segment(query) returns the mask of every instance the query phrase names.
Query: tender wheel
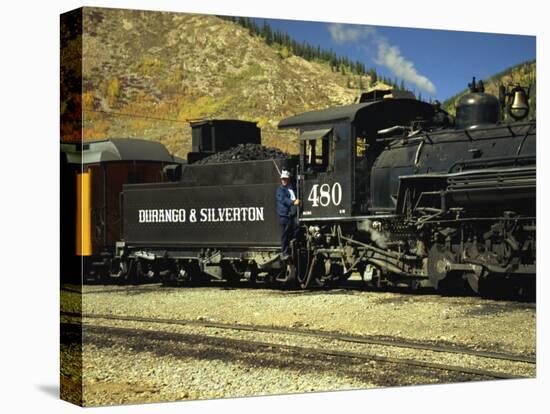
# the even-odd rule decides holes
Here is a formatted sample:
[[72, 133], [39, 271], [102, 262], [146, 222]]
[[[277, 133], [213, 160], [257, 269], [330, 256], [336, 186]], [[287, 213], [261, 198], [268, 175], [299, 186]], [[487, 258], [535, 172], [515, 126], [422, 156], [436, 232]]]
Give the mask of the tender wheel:
[[149, 283], [153, 281], [157, 278], [157, 273], [155, 267], [155, 262], [148, 260], [138, 260], [136, 267], [136, 274], [137, 278], [136, 278], [135, 282], [139, 283], [143, 282], [145, 283]]
[[243, 276], [243, 274], [240, 270], [235, 263], [227, 262], [222, 262], [221, 267], [222, 265], [222, 273], [223, 277], [228, 283], [233, 285], [238, 284]]
[[198, 264], [194, 261], [181, 260], [173, 263], [169, 270], [169, 272], [166, 277], [162, 279], [163, 285], [168, 286], [191, 286], [194, 282], [198, 282], [201, 274]]
[[122, 280], [127, 279], [128, 275], [128, 263], [125, 259], [117, 258], [113, 258], [110, 262], [109, 272], [109, 276], [111, 279]]
[[256, 264], [257, 263], [249, 263], [244, 273], [244, 277], [252, 286], [256, 283], [258, 275], [258, 268]]
[[168, 260], [164, 260], [159, 263], [157, 267], [158, 272], [158, 276], [163, 286], [178, 286], [181, 282], [179, 277], [181, 270], [181, 265], [176, 261]]

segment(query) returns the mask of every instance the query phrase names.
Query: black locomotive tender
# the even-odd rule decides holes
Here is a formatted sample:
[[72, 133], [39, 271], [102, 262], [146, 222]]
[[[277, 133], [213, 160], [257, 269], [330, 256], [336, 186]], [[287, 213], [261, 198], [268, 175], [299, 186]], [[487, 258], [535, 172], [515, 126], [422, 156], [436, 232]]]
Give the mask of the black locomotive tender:
[[[86, 260], [90, 275], [122, 280], [160, 278], [166, 283], [183, 283], [198, 278], [276, 282], [301, 288], [338, 282], [358, 271], [365, 281], [377, 286], [430, 286], [436, 289], [468, 284], [477, 293], [483, 283], [493, 280], [525, 287], [534, 284], [536, 269], [535, 238], [536, 206], [536, 121], [521, 121], [528, 115], [528, 91], [518, 86], [501, 90], [500, 99], [484, 92], [483, 84], [472, 80], [470, 91], [457, 102], [456, 121], [445, 112], [405, 92], [377, 91], [363, 94], [358, 103], [300, 114], [281, 121], [278, 127], [298, 129], [300, 155], [276, 159], [210, 163], [197, 160], [244, 143], [260, 144], [260, 130], [252, 123], [240, 121], [207, 121], [193, 124], [193, 150], [186, 163], [157, 156], [164, 176], [145, 184], [124, 184], [120, 197], [121, 212], [103, 211], [99, 216], [117, 216], [122, 224], [120, 241], [110, 238], [102, 245], [96, 241]], [[299, 213], [300, 237], [291, 243], [291, 259], [284, 261], [280, 258], [279, 231], [275, 209], [275, 193], [282, 168], [292, 171], [302, 205]], [[503, 122], [505, 110], [516, 121]]]

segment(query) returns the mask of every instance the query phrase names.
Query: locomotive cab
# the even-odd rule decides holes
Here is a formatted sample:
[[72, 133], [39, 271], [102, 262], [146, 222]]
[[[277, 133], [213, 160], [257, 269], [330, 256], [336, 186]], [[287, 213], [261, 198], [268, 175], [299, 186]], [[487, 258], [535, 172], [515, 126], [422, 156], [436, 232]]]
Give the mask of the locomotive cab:
[[369, 196], [370, 171], [373, 163], [384, 147], [387, 136], [379, 131], [392, 127], [408, 128], [414, 122], [426, 122], [433, 117], [433, 106], [406, 96], [393, 98], [388, 94], [380, 94], [372, 99], [365, 99], [360, 103], [304, 113], [281, 121], [278, 128], [295, 128], [299, 130], [300, 156], [298, 190], [303, 203], [300, 220], [309, 221], [349, 218], [356, 215], [369, 214]]
[[336, 125], [327, 128], [305, 129], [300, 132], [300, 159], [298, 183], [299, 190], [304, 201], [304, 208], [302, 212], [303, 217], [315, 216], [322, 217], [337, 217], [349, 215], [351, 210], [350, 165], [342, 155], [347, 153], [350, 145], [349, 134], [346, 130], [346, 125]]

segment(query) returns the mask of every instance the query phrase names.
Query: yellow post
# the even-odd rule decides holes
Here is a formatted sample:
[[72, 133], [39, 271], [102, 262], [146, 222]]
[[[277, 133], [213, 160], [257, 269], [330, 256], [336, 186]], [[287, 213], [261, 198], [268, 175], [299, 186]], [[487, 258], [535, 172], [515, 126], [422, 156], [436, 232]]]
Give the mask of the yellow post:
[[76, 214], [76, 254], [80, 256], [90, 256], [92, 253], [91, 230], [91, 172], [85, 172], [87, 173], [77, 174], [77, 178], [76, 189], [77, 193]]

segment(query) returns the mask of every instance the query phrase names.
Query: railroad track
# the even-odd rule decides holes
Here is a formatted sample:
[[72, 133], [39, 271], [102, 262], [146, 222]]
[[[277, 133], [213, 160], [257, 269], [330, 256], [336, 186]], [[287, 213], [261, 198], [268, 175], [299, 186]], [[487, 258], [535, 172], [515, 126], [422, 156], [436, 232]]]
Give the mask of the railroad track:
[[[467, 355], [488, 359], [492, 359], [531, 364], [536, 364], [535, 358], [521, 355], [480, 350], [457, 346], [415, 342], [398, 339], [384, 339], [362, 336], [343, 335], [343, 334], [291, 328], [258, 326], [193, 320], [152, 318], [98, 314], [61, 312], [63, 316], [83, 318], [148, 323], [152, 323], [213, 328], [227, 330], [303, 336], [352, 343], [404, 348], [426, 351]], [[306, 352], [321, 355], [376, 361], [386, 363], [401, 364], [473, 375], [473, 376], [503, 379], [527, 378], [523, 376], [496, 371], [424, 361], [337, 350], [330, 350], [268, 342], [233, 339], [248, 344], [253, 344], [259, 347], [271, 347], [299, 352]], [[217, 337], [204, 335], [212, 339]]]

